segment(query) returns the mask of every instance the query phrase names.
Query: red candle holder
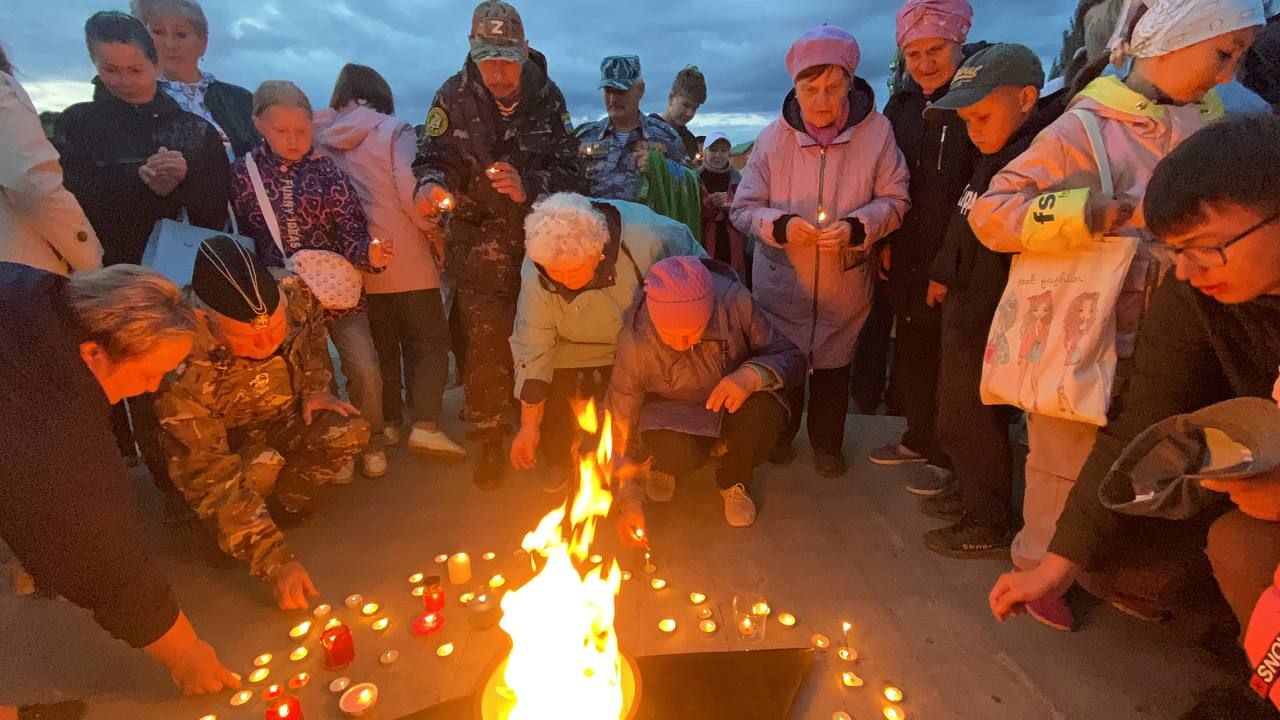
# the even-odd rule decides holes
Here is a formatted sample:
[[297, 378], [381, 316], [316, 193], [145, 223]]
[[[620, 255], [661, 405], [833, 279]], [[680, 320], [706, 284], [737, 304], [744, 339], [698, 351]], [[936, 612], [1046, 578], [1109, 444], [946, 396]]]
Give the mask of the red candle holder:
[[264, 716], [265, 720], [305, 720], [300, 701], [297, 697], [289, 695], [282, 695], [268, 705]]
[[272, 684], [263, 691], [262, 698], [265, 701], [271, 701], [283, 696], [283, 688], [277, 684]]
[[438, 612], [427, 612], [415, 619], [411, 627], [411, 632], [416, 636], [426, 636], [438, 631], [443, 627], [445, 620], [443, 615]]
[[324, 661], [325, 668], [331, 670], [341, 669], [350, 665], [355, 657], [354, 644], [350, 629], [345, 624], [326, 629], [321, 636], [320, 643], [325, 656]]
[[440, 576], [430, 576], [425, 579], [423, 599], [424, 609], [428, 612], [437, 612], [443, 610], [446, 604], [446, 596], [444, 584]]

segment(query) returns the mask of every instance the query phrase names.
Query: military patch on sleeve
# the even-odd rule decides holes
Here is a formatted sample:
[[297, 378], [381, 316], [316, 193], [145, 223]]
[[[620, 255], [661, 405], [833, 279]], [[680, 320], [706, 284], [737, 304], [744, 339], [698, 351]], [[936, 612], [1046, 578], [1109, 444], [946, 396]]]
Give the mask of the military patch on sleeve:
[[447, 115], [443, 108], [437, 106], [432, 108], [429, 112], [427, 116], [425, 128], [427, 134], [431, 137], [438, 137], [444, 134], [447, 130], [449, 126], [449, 120]]

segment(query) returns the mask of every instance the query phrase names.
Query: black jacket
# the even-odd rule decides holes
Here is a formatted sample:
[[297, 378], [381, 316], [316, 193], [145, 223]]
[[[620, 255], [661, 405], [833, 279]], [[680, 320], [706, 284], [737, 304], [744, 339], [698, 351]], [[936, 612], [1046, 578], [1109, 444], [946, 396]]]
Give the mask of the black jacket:
[[[60, 117], [56, 134], [62, 139], [61, 151], [65, 186], [76, 197], [99, 236], [104, 249], [104, 265], [140, 262], [154, 223], [163, 218], [177, 218], [185, 206], [192, 224], [218, 230], [227, 224], [230, 187], [230, 170], [225, 148], [215, 129], [202, 118], [184, 111], [158, 87], [153, 101], [139, 107], [116, 99], [96, 78], [94, 100], [69, 107]], [[167, 198], [157, 195], [139, 178], [139, 168], [162, 147], [182, 152], [189, 168], [185, 179]]]
[[[902, 226], [887, 239], [893, 250], [888, 289], [896, 313], [912, 320], [937, 323], [940, 315], [937, 308], [928, 308], [925, 302], [931, 264], [942, 244], [956, 203], [973, 174], [973, 169], [979, 153], [969, 140], [964, 123], [951, 111], [925, 121], [923, 112], [927, 105], [942, 98], [950, 88], [945, 86], [928, 97], [913, 81], [891, 96], [884, 109], [884, 115], [891, 121], [897, 143], [907, 162], [910, 175], [911, 207], [904, 218]], [[985, 45], [966, 46], [966, 55], [976, 52]]]
[[[523, 220], [533, 202], [546, 195], [564, 191], [579, 192], [581, 181], [578, 160], [579, 143], [570, 129], [570, 117], [561, 91], [547, 76], [546, 59], [533, 49], [524, 65], [519, 105], [509, 117], [503, 116], [470, 57], [461, 71], [445, 81], [433, 100], [413, 166], [419, 185], [435, 182], [453, 193], [458, 202], [449, 226], [450, 237], [446, 247], [446, 268], [461, 287], [485, 289], [513, 296], [518, 293], [524, 250]], [[484, 170], [497, 161], [506, 161], [515, 167], [523, 180], [526, 202], [521, 206], [494, 190]]]
[[134, 496], [110, 426], [110, 406], [102, 388], [79, 355], [80, 335], [66, 305], [66, 278], [22, 265], [0, 262], [0, 368], [0, 505], [0, 534], [38, 586], [91, 611], [100, 626], [136, 648], [157, 641], [176, 621], [179, 610], [166, 579], [148, 557], [133, 501]]
[[943, 331], [944, 342], [960, 342], [985, 345], [991, 323], [1007, 282], [1011, 255], [989, 251], [977, 238], [968, 222], [969, 212], [977, 198], [985, 193], [993, 177], [1011, 161], [1027, 149], [1034, 138], [1058, 114], [1050, 110], [1037, 112], [1009, 139], [1004, 148], [992, 155], [979, 157], [973, 175], [954, 208], [944, 241], [931, 266], [930, 278], [948, 288], [945, 304], [954, 305], [954, 310], [943, 314], [948, 318]]
[[237, 158], [242, 157], [257, 144], [260, 138], [252, 120], [252, 93], [245, 88], [220, 81], [214, 80], [206, 89], [205, 102], [214, 119], [227, 135]]

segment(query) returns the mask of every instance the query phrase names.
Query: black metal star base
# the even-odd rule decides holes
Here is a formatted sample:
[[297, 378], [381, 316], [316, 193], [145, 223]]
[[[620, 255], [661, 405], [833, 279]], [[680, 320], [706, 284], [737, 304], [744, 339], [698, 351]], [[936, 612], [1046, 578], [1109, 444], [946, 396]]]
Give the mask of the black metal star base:
[[[704, 653], [636, 658], [643, 684], [636, 720], [669, 720], [686, 719], [709, 720], [786, 720], [797, 692], [812, 664], [814, 650], [794, 649]], [[465, 696], [404, 717], [399, 720], [477, 720], [475, 698]]]

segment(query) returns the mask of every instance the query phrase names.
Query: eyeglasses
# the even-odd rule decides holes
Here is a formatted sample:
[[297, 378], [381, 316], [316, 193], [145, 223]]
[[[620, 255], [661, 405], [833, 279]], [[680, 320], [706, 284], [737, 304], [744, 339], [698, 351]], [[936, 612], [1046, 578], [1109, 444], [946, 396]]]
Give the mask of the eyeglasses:
[[1177, 247], [1166, 243], [1151, 243], [1148, 247], [1153, 257], [1163, 264], [1174, 266], [1181, 257], [1201, 269], [1210, 269], [1224, 266], [1227, 262], [1226, 249], [1266, 226], [1280, 219], [1280, 212], [1266, 218], [1227, 241], [1216, 246]]

